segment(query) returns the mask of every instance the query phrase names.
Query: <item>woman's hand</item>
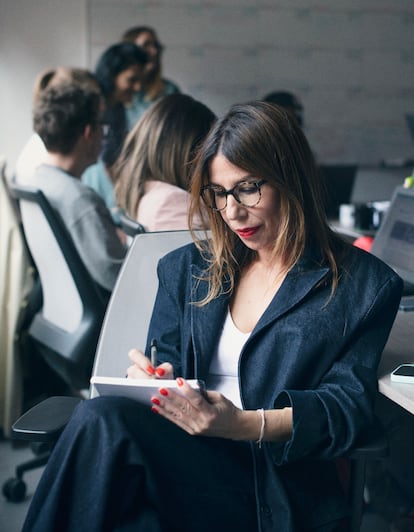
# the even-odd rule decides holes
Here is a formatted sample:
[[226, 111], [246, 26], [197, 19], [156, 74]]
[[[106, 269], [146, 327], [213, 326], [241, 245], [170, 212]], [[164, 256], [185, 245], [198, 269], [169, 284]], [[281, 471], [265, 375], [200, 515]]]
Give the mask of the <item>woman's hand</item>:
[[145, 356], [143, 352], [137, 349], [132, 349], [128, 354], [129, 357], [133, 364], [127, 368], [127, 378], [148, 378], [169, 379], [174, 378], [172, 365], [169, 363], [163, 363], [156, 367], [152, 365], [150, 360]]
[[260, 419], [255, 411], [242, 411], [220, 393], [211, 391], [201, 393], [190, 386], [181, 376], [177, 381], [179, 392], [173, 390], [160, 387], [159, 394], [151, 399], [153, 404], [152, 410], [169, 420], [190, 434], [233, 439], [238, 440], [256, 439], [260, 431]]

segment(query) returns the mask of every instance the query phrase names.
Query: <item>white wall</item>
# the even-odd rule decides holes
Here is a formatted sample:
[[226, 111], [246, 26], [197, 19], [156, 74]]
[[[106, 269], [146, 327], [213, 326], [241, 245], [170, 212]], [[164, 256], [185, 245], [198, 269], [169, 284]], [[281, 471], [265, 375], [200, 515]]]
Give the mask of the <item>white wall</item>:
[[0, 0], [0, 152], [6, 155], [8, 163], [8, 171], [12, 173], [18, 153], [31, 133], [31, 111], [33, 82], [37, 74], [46, 67], [62, 64], [85, 67], [87, 63], [86, 12], [85, 0]]
[[37, 0], [0, 0], [0, 114], [3, 126], [0, 130], [0, 152], [6, 153], [10, 167], [30, 131], [31, 86], [38, 71], [55, 63], [93, 67], [98, 56], [105, 47], [117, 40], [125, 29], [135, 24], [148, 24], [156, 27], [166, 48], [164, 59], [164, 73], [179, 84], [183, 90], [202, 100], [220, 115], [232, 102], [261, 97], [272, 89], [292, 89], [302, 100], [305, 107], [306, 133], [320, 160], [377, 164], [382, 159], [414, 158], [414, 146], [404, 120], [404, 112], [414, 112], [414, 2], [409, 0], [208, 0]]

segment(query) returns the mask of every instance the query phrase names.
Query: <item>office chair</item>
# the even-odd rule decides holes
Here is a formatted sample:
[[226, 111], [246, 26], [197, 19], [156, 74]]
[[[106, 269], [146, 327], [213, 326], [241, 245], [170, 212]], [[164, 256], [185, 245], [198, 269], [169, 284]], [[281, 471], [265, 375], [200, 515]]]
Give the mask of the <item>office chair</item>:
[[[100, 335], [93, 367], [93, 375], [125, 376], [125, 370], [129, 363], [127, 355], [132, 346], [145, 346], [147, 331], [158, 284], [156, 266], [159, 258], [171, 250], [191, 241], [190, 231], [174, 231], [162, 233], [145, 233], [137, 236], [129, 249], [113, 291], [107, 308]], [[81, 398], [63, 397], [50, 397], [36, 405], [17, 420], [12, 427], [13, 437], [31, 442], [39, 442], [52, 448]], [[27, 489], [22, 475], [30, 469], [20, 465], [15, 469], [15, 476], [8, 479], [3, 485], [3, 494], [9, 500], [20, 503], [24, 498]], [[32, 461], [34, 467], [39, 467], [46, 464], [49, 452]], [[139, 319], [131, 309], [139, 302]], [[94, 397], [97, 393], [90, 387], [89, 396]], [[121, 356], [114, 356], [117, 352]], [[95, 348], [91, 353], [95, 354]]]
[[128, 216], [125, 212], [121, 211], [119, 215], [120, 224], [123, 230], [129, 237], [133, 237], [137, 235], [137, 234], [141, 234], [146, 232], [144, 227], [140, 223]]
[[11, 184], [10, 189], [12, 194], [19, 202], [24, 232], [32, 256], [40, 276], [43, 298], [42, 308], [35, 316], [29, 328], [29, 334], [36, 343], [46, 361], [70, 388], [77, 391], [88, 387], [98, 338], [107, 302], [103, 292], [91, 277], [82, 260], [65, 226], [40, 190]]
[[[124, 377], [126, 368], [129, 364], [127, 353], [134, 346], [141, 347], [145, 346], [148, 326], [158, 285], [156, 267], [158, 260], [169, 251], [191, 241], [190, 231], [174, 231], [170, 232], [137, 234], [130, 247], [112, 294], [104, 320], [98, 345], [93, 371], [93, 375], [117, 377]], [[350, 532], [357, 532], [360, 527], [364, 502], [363, 497], [366, 460], [383, 458], [387, 452], [387, 442], [383, 433], [376, 427], [365, 434], [348, 458], [350, 462], [349, 497], [351, 509], [351, 521]], [[54, 413], [55, 418], [46, 431], [44, 424], [44, 417], [50, 405], [41, 402], [39, 411], [39, 405], [20, 418], [13, 426], [13, 431], [16, 438], [32, 440], [39, 437], [46, 441], [54, 441], [63, 429], [71, 412], [71, 404], [62, 414], [59, 410], [59, 404]], [[139, 301], [139, 320], [136, 313], [130, 311]], [[96, 390], [91, 386], [90, 397], [97, 396]]]
[[[56, 376], [70, 391], [64, 392], [73, 395], [81, 394], [83, 389], [88, 388], [96, 348], [107, 302], [84, 265], [66, 228], [41, 191], [11, 183], [10, 188], [11, 195], [18, 200], [23, 226], [24, 234], [39, 275], [42, 293], [42, 306], [34, 315], [27, 332], [33, 346]], [[24, 472], [45, 465], [50, 454], [50, 445], [33, 446], [39, 456], [17, 467], [17, 479], [21, 478]], [[3, 485], [3, 494], [12, 501], [24, 497], [25, 485], [12, 480]], [[73, 397], [59, 399], [60, 409], [66, 404], [73, 405], [77, 399]], [[44, 413], [38, 421], [53, 422]], [[39, 436], [35, 441], [46, 441]]]

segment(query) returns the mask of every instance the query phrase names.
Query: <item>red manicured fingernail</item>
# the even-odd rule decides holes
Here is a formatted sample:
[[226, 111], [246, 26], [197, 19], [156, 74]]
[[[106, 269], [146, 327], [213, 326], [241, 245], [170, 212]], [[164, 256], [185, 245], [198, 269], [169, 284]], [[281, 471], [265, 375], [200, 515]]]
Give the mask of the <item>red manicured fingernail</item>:
[[160, 402], [158, 398], [154, 397], [152, 399], [151, 397], [151, 402], [156, 405], [160, 405]]
[[180, 387], [184, 385], [184, 380], [180, 377], [179, 376], [176, 380], [177, 383]]
[[147, 370], [146, 368], [147, 372], [151, 375], [154, 375], [155, 373], [155, 369], [151, 366], [147, 366]]
[[168, 396], [168, 390], [164, 388], [160, 388], [159, 393], [160, 391], [160, 394], [164, 396]]
[[159, 413], [158, 409], [154, 406], [151, 407], [152, 412], [157, 413], [155, 414], [159, 414]]
[[156, 374], [161, 377], [164, 376], [165, 372], [165, 369], [163, 368], [157, 368], [155, 371]]

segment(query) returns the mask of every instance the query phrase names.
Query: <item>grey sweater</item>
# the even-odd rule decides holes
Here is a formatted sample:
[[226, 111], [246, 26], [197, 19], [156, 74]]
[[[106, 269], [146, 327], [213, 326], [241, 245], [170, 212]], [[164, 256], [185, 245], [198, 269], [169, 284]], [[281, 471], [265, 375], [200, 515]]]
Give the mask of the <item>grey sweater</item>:
[[93, 190], [83, 184], [80, 180], [57, 167], [43, 164], [35, 172], [27, 184], [37, 188], [43, 192], [53, 208], [57, 211], [70, 234], [81, 258], [92, 277], [97, 283], [108, 291], [112, 290], [127, 250], [122, 244], [116, 232], [116, 228], [112, 220], [111, 215], [102, 198]]

